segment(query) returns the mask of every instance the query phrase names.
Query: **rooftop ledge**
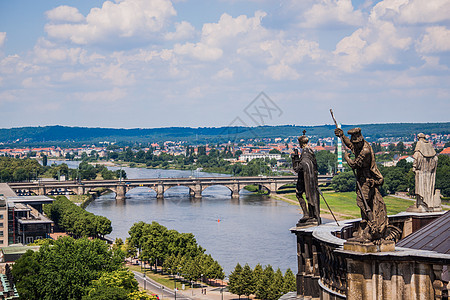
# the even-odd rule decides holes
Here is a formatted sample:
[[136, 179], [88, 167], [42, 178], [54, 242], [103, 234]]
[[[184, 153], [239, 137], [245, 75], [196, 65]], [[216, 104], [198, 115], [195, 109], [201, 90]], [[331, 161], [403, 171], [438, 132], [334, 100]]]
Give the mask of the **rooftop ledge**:
[[[334, 221], [316, 226], [314, 225], [302, 227], [293, 227], [289, 230], [293, 233], [300, 233], [302, 232], [313, 237], [321, 242], [333, 245], [337, 248], [335, 251], [346, 255], [366, 257], [376, 257], [379, 259], [383, 259], [410, 260], [415, 258], [419, 258], [433, 260], [437, 260], [450, 265], [450, 255], [434, 251], [414, 249], [396, 246], [395, 251], [385, 252], [365, 253], [361, 253], [353, 251], [343, 250], [343, 246], [346, 240], [336, 236], [336, 233], [340, 233], [347, 228], [354, 227], [355, 223], [361, 222], [361, 218], [356, 219], [338, 221], [339, 225]], [[445, 211], [440, 212], [421, 213], [409, 212], [401, 212], [395, 215], [388, 216], [389, 220], [398, 219], [413, 217], [438, 216], [444, 215]]]

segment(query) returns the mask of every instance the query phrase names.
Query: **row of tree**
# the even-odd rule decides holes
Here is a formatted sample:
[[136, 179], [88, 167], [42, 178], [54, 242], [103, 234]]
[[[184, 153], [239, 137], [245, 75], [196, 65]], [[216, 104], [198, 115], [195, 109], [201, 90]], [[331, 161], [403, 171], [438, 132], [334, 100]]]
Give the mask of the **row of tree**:
[[[388, 167], [379, 166], [379, 169], [384, 178], [384, 183], [380, 190], [381, 194], [384, 196], [388, 194], [393, 194], [396, 192], [409, 192], [412, 196], [415, 191], [415, 174], [412, 170], [412, 163], [409, 163], [404, 159], [398, 162], [396, 166]], [[435, 188], [441, 190], [441, 194], [445, 197], [450, 197], [450, 157], [446, 155], [438, 155], [438, 163], [436, 173], [436, 179]], [[333, 178], [331, 187], [338, 192], [342, 192], [355, 191], [356, 187], [355, 182], [355, 178], [352, 171], [349, 171], [340, 173]]]
[[56, 226], [72, 234], [77, 237], [99, 237], [111, 233], [112, 230], [111, 221], [107, 218], [103, 216], [99, 216], [89, 212], [78, 206], [69, 200], [64, 196], [57, 196], [55, 201], [52, 204], [44, 205], [44, 211], [54, 222]]
[[238, 263], [229, 278], [229, 290], [230, 292], [239, 296], [244, 295], [248, 297], [253, 294], [257, 299], [270, 300], [276, 300], [286, 293], [292, 291], [296, 291], [296, 280], [293, 272], [289, 269], [286, 270], [284, 277], [279, 267], [275, 273], [270, 264], [264, 268], [259, 264], [252, 271], [248, 264], [243, 267]]
[[86, 238], [76, 239], [69, 237], [62, 237], [55, 241], [51, 240], [40, 240], [40, 249], [35, 252], [29, 250], [13, 264], [12, 272], [17, 290], [21, 299], [52, 299], [57, 300], [68, 299], [101, 300], [109, 299], [118, 300], [152, 300], [157, 299], [138, 290], [138, 285], [133, 273], [122, 268], [123, 257], [120, 253], [110, 249], [105, 242], [97, 239], [91, 240]]
[[170, 230], [156, 222], [149, 224], [142, 222], [135, 223], [128, 232], [130, 236], [125, 243], [135, 249], [142, 261], [148, 262], [156, 267], [161, 266], [169, 273], [173, 275], [178, 274], [189, 280], [198, 280], [203, 273], [203, 279], [223, 279], [224, 275], [223, 268], [211, 256], [204, 253], [205, 251], [202, 247], [198, 245], [193, 233], [180, 233], [175, 230]]
[[76, 169], [69, 168], [67, 164], [64, 163], [59, 165], [53, 164], [48, 167], [46, 163], [47, 157], [43, 155], [43, 166], [36, 159], [24, 158], [24, 159], [0, 156], [0, 182], [13, 182], [37, 180], [41, 177], [59, 179], [63, 176], [67, 179], [80, 180], [84, 179], [89, 180], [95, 179], [100, 176], [104, 179], [108, 180], [113, 179], [126, 178], [126, 172], [123, 170], [118, 170], [114, 171], [108, 170], [106, 166], [98, 164], [94, 165], [89, 164], [87, 161], [82, 161]]
[[37, 178], [37, 177], [45, 172], [44, 168], [40, 165], [38, 161], [34, 159], [22, 159], [14, 158], [10, 157], [0, 156], [0, 181], [2, 182], [25, 181]]

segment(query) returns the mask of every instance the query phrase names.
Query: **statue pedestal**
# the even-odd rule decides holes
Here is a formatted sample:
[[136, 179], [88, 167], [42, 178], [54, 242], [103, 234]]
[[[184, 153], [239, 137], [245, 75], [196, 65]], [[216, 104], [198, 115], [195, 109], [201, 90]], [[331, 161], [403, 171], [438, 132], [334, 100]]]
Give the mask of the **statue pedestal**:
[[307, 219], [307, 220], [303, 222], [299, 220], [299, 221], [296, 225], [296, 227], [302, 227], [317, 226], [319, 225], [317, 220], [315, 219]]
[[377, 245], [372, 242], [345, 241], [343, 247], [344, 250], [365, 253], [387, 252], [395, 251], [395, 242], [393, 241], [383, 241], [378, 245]]
[[418, 208], [416, 204], [415, 204], [408, 207], [406, 211], [409, 212], [428, 213], [426, 212], [428, 212], [427, 208], [421, 205]]

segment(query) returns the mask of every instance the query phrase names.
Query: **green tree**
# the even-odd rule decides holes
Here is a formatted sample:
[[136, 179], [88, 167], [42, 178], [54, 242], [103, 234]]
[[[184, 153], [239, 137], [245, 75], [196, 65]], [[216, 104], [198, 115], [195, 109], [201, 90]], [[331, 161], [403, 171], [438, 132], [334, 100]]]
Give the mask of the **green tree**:
[[128, 300], [130, 299], [129, 294], [125, 289], [119, 287], [113, 286], [100, 286], [93, 290], [89, 293], [89, 294], [82, 297], [81, 299], [84, 300]]
[[274, 275], [273, 280], [271, 286], [269, 299], [273, 300], [277, 300], [278, 299], [283, 295], [283, 291], [284, 279], [283, 275], [280, 269], [278, 268]]
[[55, 241], [53, 245], [45, 244], [40, 247], [39, 251], [35, 252], [29, 251], [15, 262], [12, 269], [12, 273], [15, 281], [18, 292], [22, 299], [81, 299], [86, 293], [88, 288], [93, 280], [99, 279], [104, 272], [111, 272], [119, 269], [122, 260], [116, 257], [105, 242], [97, 239], [91, 240], [84, 238], [76, 240], [70, 237], [62, 237]]
[[281, 152], [277, 149], [271, 149], [269, 152], [269, 154], [281, 154]]
[[440, 189], [441, 193], [444, 197], [450, 197], [450, 156], [444, 155], [439, 155], [438, 158], [438, 163], [436, 173], [436, 183], [435, 185], [437, 189]]
[[274, 279], [274, 273], [273, 268], [269, 264], [264, 270], [261, 279], [258, 283], [256, 294], [256, 297], [263, 300], [271, 300], [272, 290], [272, 283]]
[[241, 276], [243, 284], [243, 294], [248, 298], [253, 292], [255, 283], [254, 281], [253, 272], [251, 269], [248, 264], [246, 264], [243, 269], [241, 273]]
[[260, 264], [257, 264], [254, 269], [253, 272], [253, 287], [252, 294], [256, 294], [259, 283], [262, 279], [264, 270]]
[[346, 192], [355, 191], [356, 185], [356, 183], [354, 175], [352, 171], [348, 171], [346, 172], [342, 172], [337, 175], [333, 177], [331, 187], [337, 192]]
[[285, 273], [284, 277], [283, 292], [284, 294], [292, 291], [296, 291], [297, 287], [296, 286], [296, 279], [293, 273], [290, 268], [288, 268]]
[[128, 270], [116, 270], [116, 271], [105, 273], [98, 279], [92, 281], [91, 287], [88, 293], [89, 296], [96, 294], [96, 290], [98, 290], [105, 286], [109, 287], [113, 287], [123, 289], [128, 294], [135, 291], [138, 291], [138, 283], [134, 276], [132, 272]]
[[336, 168], [337, 160], [337, 155], [325, 150], [320, 151], [316, 152], [315, 156], [316, 156], [317, 165], [319, 174], [321, 174], [334, 173]]
[[233, 272], [230, 274], [228, 287], [230, 292], [239, 296], [240, 300], [240, 296], [244, 294], [245, 288], [245, 284], [243, 280], [242, 275], [243, 270], [240, 264], [238, 263], [235, 268]]

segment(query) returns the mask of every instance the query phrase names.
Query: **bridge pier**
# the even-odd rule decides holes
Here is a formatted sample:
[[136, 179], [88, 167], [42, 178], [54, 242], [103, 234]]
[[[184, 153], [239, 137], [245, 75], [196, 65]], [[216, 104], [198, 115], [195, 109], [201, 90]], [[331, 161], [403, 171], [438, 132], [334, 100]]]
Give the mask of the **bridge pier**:
[[46, 194], [46, 190], [45, 187], [39, 187], [38, 192], [37, 194], [40, 195], [45, 195]]
[[269, 194], [273, 192], [274, 193], [276, 193], [277, 189], [277, 184], [276, 182], [272, 182], [271, 181], [270, 186]]
[[194, 198], [198, 199], [202, 198], [202, 187], [200, 183], [198, 182], [196, 182], [195, 186], [193, 188], [192, 187], [190, 191], [193, 191], [193, 194]]
[[234, 183], [231, 189], [231, 197], [235, 199], [238, 198], [239, 198], [239, 194], [240, 188], [238, 183]]
[[78, 186], [77, 191], [77, 195], [83, 195], [85, 194], [85, 190], [83, 186]]
[[116, 199], [117, 201], [121, 201], [125, 200], [126, 196], [125, 197], [126, 192], [126, 188], [124, 184], [121, 184], [116, 186]]
[[156, 193], [157, 191], [157, 199], [163, 199], [164, 197], [164, 185], [162, 183], [158, 183]]

